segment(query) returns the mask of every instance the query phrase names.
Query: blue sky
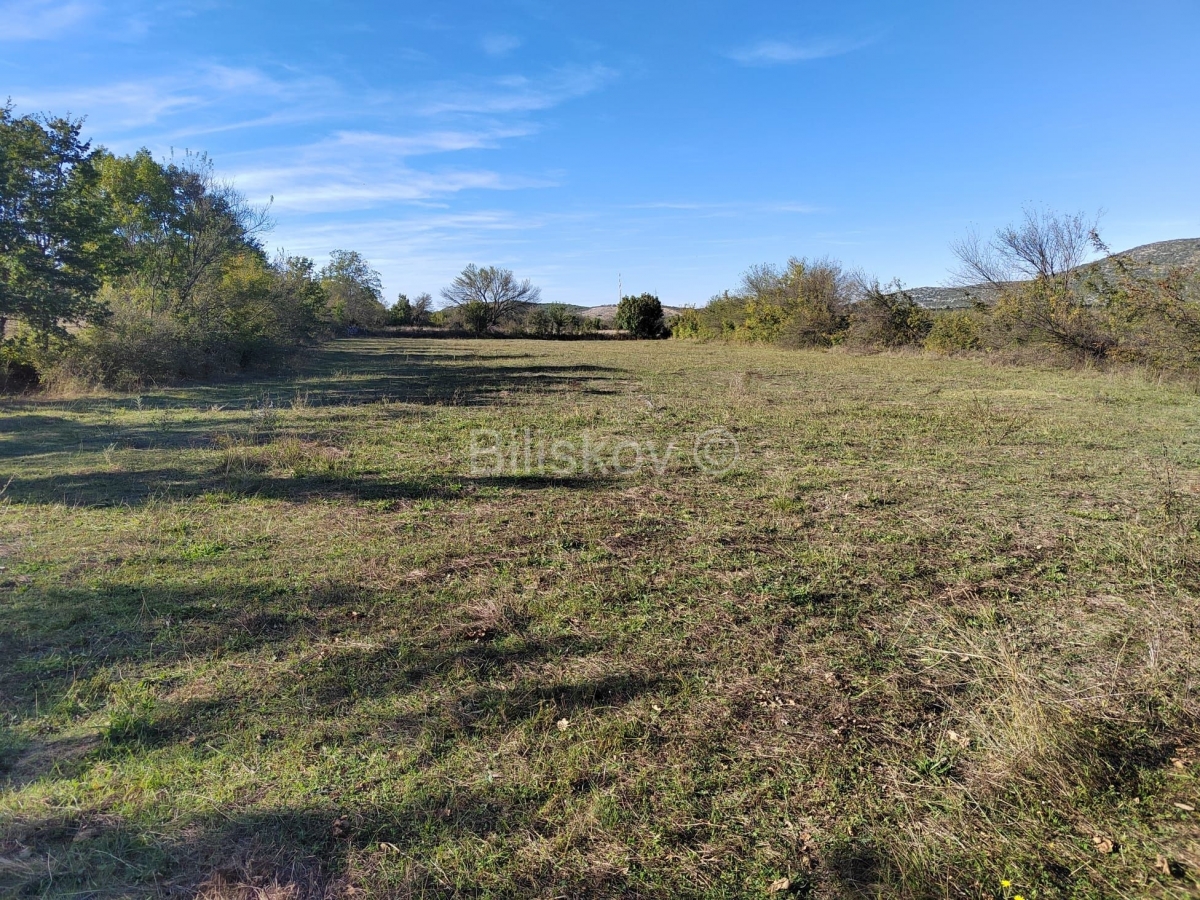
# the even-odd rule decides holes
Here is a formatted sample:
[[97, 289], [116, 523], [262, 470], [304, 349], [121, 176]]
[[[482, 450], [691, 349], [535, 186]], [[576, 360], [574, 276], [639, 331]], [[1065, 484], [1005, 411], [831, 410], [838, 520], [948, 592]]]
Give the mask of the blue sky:
[[203, 149], [249, 197], [274, 200], [270, 245], [322, 259], [333, 248], [359, 249], [383, 274], [387, 295], [439, 291], [467, 262], [504, 265], [542, 286], [545, 299], [588, 304], [615, 301], [619, 272], [627, 291], [655, 290], [667, 304], [701, 304], [754, 263], [824, 255], [913, 286], [945, 282], [953, 262], [946, 245], [971, 225], [988, 232], [1035, 203], [1063, 210], [1104, 211], [1103, 231], [1114, 248], [1200, 234], [1200, 4], [1196, 0], [947, 2], [545, 2], [132, 2], [128, 0], [0, 0], [0, 95], [10, 95], [18, 110], [85, 115], [90, 136], [116, 151]]

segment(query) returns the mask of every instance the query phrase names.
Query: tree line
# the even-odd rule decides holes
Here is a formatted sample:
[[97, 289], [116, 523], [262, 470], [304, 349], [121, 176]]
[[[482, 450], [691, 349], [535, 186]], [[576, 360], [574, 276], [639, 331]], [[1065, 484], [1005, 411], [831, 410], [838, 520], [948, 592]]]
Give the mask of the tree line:
[[[445, 308], [435, 310], [432, 295], [400, 295], [392, 307], [385, 306], [380, 276], [357, 251], [335, 250], [322, 268], [306, 257], [266, 251], [263, 241], [272, 226], [268, 208], [252, 204], [230, 184], [218, 178], [207, 155], [187, 153], [161, 161], [146, 150], [120, 156], [83, 138], [81, 120], [45, 115], [17, 115], [11, 103], [0, 108], [0, 387], [25, 387], [49, 376], [122, 386], [209, 377], [275, 363], [333, 334], [389, 327], [439, 327], [472, 333], [513, 332], [545, 337], [598, 332], [605, 326], [564, 304], [541, 304], [541, 290], [502, 267], [469, 265], [441, 292]], [[656, 314], [622, 312], [632, 333], [648, 337], [662, 333], [660, 304]], [[646, 306], [648, 295], [629, 302]]]
[[10, 103], [0, 109], [0, 376], [33, 381], [50, 371], [106, 383], [202, 378], [276, 361], [340, 328], [377, 322], [387, 315], [378, 274], [355, 251], [334, 251], [324, 268], [303, 256], [267, 253], [262, 242], [271, 225], [267, 208], [249, 203], [234, 187], [218, 178], [207, 155], [190, 153], [160, 162], [146, 150], [119, 156], [82, 138], [80, 120], [38, 115], [16, 116]]
[[[518, 281], [511, 271], [500, 267], [479, 267], [473, 264], [467, 266], [441, 294], [447, 305], [445, 311], [433, 320], [434, 324], [457, 326], [477, 335], [497, 331], [541, 337], [556, 337], [602, 332], [606, 324], [597, 318], [586, 318], [563, 303], [541, 304], [541, 291], [528, 280]], [[643, 294], [622, 297], [614, 316], [615, 329], [638, 338], [651, 338], [668, 336], [661, 303], [655, 295]], [[402, 309], [406, 298], [401, 294], [401, 302], [393, 309]]]

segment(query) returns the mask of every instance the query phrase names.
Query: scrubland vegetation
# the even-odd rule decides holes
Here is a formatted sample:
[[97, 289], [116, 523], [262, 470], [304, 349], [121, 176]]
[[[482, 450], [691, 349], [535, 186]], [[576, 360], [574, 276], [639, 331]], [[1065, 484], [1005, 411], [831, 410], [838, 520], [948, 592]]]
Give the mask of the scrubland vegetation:
[[671, 325], [675, 337], [808, 347], [843, 346], [865, 350], [909, 347], [941, 353], [989, 351], [1001, 358], [1072, 365], [1128, 364], [1157, 372], [1194, 373], [1200, 361], [1200, 274], [1194, 266], [1138, 266], [1103, 244], [1096, 222], [1079, 215], [1062, 215], [1029, 209], [1020, 224], [1003, 228], [988, 242], [973, 234], [952, 246], [962, 265], [959, 277], [967, 308], [943, 310], [924, 309], [899, 283], [885, 287], [830, 260], [791, 259], [783, 269], [766, 264], [748, 269], [738, 290], [717, 295], [703, 308], [688, 310]]

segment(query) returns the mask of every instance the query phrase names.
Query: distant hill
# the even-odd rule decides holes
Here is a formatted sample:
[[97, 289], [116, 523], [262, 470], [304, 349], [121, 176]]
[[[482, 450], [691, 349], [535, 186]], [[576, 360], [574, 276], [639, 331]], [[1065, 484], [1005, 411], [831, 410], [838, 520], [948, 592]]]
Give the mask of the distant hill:
[[[1150, 243], [1113, 255], [1127, 261], [1134, 271], [1154, 272], [1180, 266], [1200, 269], [1200, 238], [1188, 238]], [[949, 309], [969, 307], [975, 300], [991, 301], [997, 292], [991, 285], [982, 284], [964, 287], [920, 287], [907, 290], [917, 304], [930, 309]], [[1111, 262], [1105, 260], [1101, 265], [1111, 266]]]
[[[617, 305], [601, 305], [580, 310], [579, 314], [586, 318], [593, 318], [601, 320], [603, 322], [611, 322], [615, 320], [616, 313], [617, 309]], [[665, 318], [669, 319], [680, 314], [684, 310], [681, 308], [665, 306], [662, 309]]]
[[[517, 317], [526, 315], [538, 306], [558, 305], [566, 308], [573, 314], [585, 319], [598, 319], [603, 323], [611, 324], [615, 320], [617, 305], [606, 305], [587, 307], [576, 304], [555, 302], [551, 303], [535, 303], [523, 302], [516, 305]], [[663, 306], [664, 317], [668, 320], [682, 312], [683, 308]]]

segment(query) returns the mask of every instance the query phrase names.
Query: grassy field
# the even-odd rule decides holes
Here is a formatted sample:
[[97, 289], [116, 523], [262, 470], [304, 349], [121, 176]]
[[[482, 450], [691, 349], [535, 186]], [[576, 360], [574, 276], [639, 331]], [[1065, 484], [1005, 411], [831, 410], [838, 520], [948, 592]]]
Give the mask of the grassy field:
[[[1008, 368], [977, 361], [658, 343], [354, 339], [328, 345], [293, 377], [119, 395], [0, 400], [0, 895], [16, 897], [577, 897], [1183, 897], [1200, 895], [1200, 645], [1200, 401], [1194, 392], [1134, 376]], [[480, 428], [501, 434], [507, 454], [496, 472], [472, 465]], [[697, 435], [725, 436], [720, 467], [693, 452]], [[538, 460], [555, 443], [580, 451], [573, 468]]]

